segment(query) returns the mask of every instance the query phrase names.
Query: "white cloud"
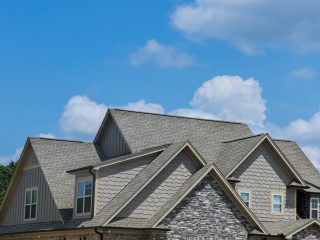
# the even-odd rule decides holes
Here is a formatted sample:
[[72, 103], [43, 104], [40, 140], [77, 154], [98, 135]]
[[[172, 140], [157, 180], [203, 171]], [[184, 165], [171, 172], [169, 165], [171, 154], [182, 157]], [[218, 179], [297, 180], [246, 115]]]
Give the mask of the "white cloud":
[[63, 132], [70, 133], [77, 133], [82, 134], [91, 135], [95, 134], [107, 110], [107, 106], [103, 104], [98, 104], [90, 99], [86, 96], [82, 96], [78, 95], [71, 98], [66, 105], [64, 111], [60, 120], [60, 127]]
[[153, 103], [146, 103], [145, 100], [140, 100], [136, 102], [130, 102], [129, 104], [125, 106], [119, 107], [120, 108], [128, 110], [137, 111], [147, 112], [154, 113], [164, 113], [165, 111], [163, 107], [159, 104]]
[[306, 79], [304, 78], [313, 78], [315, 76], [315, 72], [312, 68], [306, 67], [304, 68], [302, 68], [294, 70], [291, 72], [289, 74], [290, 77], [302, 79], [302, 78]]
[[303, 150], [311, 161], [312, 161], [315, 167], [320, 171], [320, 147], [312, 146], [305, 146], [301, 148], [303, 149]]
[[13, 155], [4, 156], [0, 156], [0, 164], [6, 165], [10, 163], [12, 161], [17, 161], [19, 158], [23, 149], [22, 148], [18, 148]]
[[263, 126], [265, 118], [266, 104], [261, 94], [262, 90], [259, 84], [255, 79], [251, 78], [245, 80], [238, 76], [231, 76], [225, 75], [223, 76], [217, 76], [210, 80], [203, 83], [202, 86], [197, 89], [191, 102], [193, 108], [213, 115], [220, 119], [245, 122], [253, 126]]
[[56, 137], [56, 136], [50, 133], [41, 133], [40, 132], [39, 137], [44, 138], [55, 139]]
[[286, 127], [282, 128], [279, 127], [275, 125], [269, 124], [267, 124], [266, 129], [275, 137], [285, 138], [294, 140], [299, 141], [299, 142], [304, 144], [308, 144], [320, 141], [320, 112], [316, 112], [311, 118], [307, 120], [303, 119], [298, 119], [290, 122]]
[[[93, 136], [97, 131], [107, 111], [108, 106], [104, 104], [99, 104], [90, 99], [86, 96], [82, 96], [78, 95], [71, 98], [66, 105], [64, 111], [60, 120], [60, 127], [62, 131], [66, 133], [81, 134]], [[144, 99], [136, 102], [131, 102], [125, 106], [117, 106], [117, 108], [132, 110], [137, 111], [141, 111], [157, 113], [163, 113], [164, 111], [161, 105], [153, 103], [146, 103]]]
[[217, 116], [207, 112], [200, 110], [196, 109], [184, 108], [180, 108], [182, 109], [178, 109], [171, 112], [168, 114], [174, 115], [187, 117], [194, 118], [211, 119], [219, 120], [221, 119]]
[[164, 45], [153, 39], [147, 41], [144, 47], [140, 48], [136, 53], [131, 54], [129, 58], [131, 65], [135, 66], [139, 66], [150, 62], [154, 63], [162, 67], [166, 67], [181, 68], [187, 67], [195, 64], [194, 58], [190, 55], [186, 53], [180, 51], [173, 46]]
[[206, 39], [210, 38], [215, 39], [226, 40], [240, 49], [248, 53], [253, 53], [260, 49], [274, 47], [290, 46], [301, 51], [307, 51], [315, 49], [320, 49], [320, 34], [318, 30], [320, 23], [320, 16], [319, 12], [320, 4], [319, 0], [310, 0], [307, 2], [296, 0], [284, 0], [280, 1], [276, 0], [261, 1], [249, 0], [195, 0], [194, 3], [186, 4], [178, 6], [171, 16], [171, 22], [173, 26], [187, 35], [188, 37]]

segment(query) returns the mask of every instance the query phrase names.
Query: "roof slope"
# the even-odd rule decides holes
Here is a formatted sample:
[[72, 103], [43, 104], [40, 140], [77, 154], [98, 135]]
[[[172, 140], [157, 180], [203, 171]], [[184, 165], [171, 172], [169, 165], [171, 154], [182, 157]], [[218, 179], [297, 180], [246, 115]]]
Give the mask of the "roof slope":
[[135, 176], [132, 181], [131, 181], [97, 214], [87, 226], [98, 226], [103, 225], [107, 222], [111, 220], [127, 203], [131, 199], [137, 194], [139, 190], [145, 186], [153, 177], [157, 175], [157, 173], [163, 169], [171, 159], [186, 143], [176, 143], [172, 144], [160, 154], [148, 165]]
[[304, 179], [304, 180], [313, 184], [320, 187], [320, 174], [319, 172], [312, 163], [307, 157], [300, 147], [299, 147], [297, 143], [291, 141], [275, 140], [275, 142], [280, 149], [284, 154], [293, 166], [300, 174]]
[[73, 208], [73, 194], [64, 194], [73, 191], [74, 187], [74, 177], [65, 171], [100, 163], [99, 150], [91, 143], [71, 141], [58, 140], [38, 138], [30, 138], [30, 142], [48, 183], [48, 185], [58, 208], [58, 209], [69, 208]]
[[289, 221], [269, 222], [262, 222], [270, 234], [275, 236], [278, 235], [282, 235], [286, 236], [291, 234], [296, 231], [300, 231], [311, 224], [315, 222], [319, 224], [319, 221], [317, 221], [314, 219], [301, 219], [297, 220]]
[[217, 158], [222, 146], [222, 142], [225, 141], [252, 136], [252, 133], [248, 126], [244, 124], [219, 121], [198, 119], [165, 115], [155, 114], [114, 109], [108, 109], [121, 130], [132, 152], [138, 152], [146, 148], [150, 148], [169, 143], [176, 142], [181, 142], [188, 139], [204, 158], [209, 162], [214, 162]]
[[256, 146], [265, 135], [261, 133], [261, 135], [252, 136], [250, 137], [223, 142], [220, 154], [218, 159], [216, 162], [216, 164], [221, 172], [225, 175], [229, 173], [248, 153]]

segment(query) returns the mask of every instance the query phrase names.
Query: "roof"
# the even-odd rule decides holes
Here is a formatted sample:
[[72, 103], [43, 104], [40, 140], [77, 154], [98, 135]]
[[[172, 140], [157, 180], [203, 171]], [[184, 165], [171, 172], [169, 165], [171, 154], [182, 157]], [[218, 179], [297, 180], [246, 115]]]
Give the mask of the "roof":
[[178, 150], [182, 148], [186, 143], [176, 143], [172, 144], [160, 154], [148, 165], [135, 176], [132, 181], [128, 183], [128, 185], [119, 192], [114, 199], [113, 199], [97, 214], [87, 226], [95, 226], [106, 225], [116, 214], [120, 212], [125, 205], [137, 194], [139, 190], [145, 186], [157, 173], [163, 169], [172, 157], [174, 157]]
[[290, 237], [295, 234], [307, 227], [315, 223], [319, 225], [320, 227], [320, 223], [318, 220], [312, 219], [298, 219], [300, 220], [289, 221], [269, 222], [262, 222], [263, 224], [271, 235], [277, 236], [278, 235], [282, 235], [286, 237]]
[[257, 135], [239, 139], [223, 142], [220, 154], [217, 161], [216, 160], [216, 164], [220, 170], [224, 175], [227, 175], [237, 164], [243, 160], [246, 156], [262, 139], [262, 138], [266, 135], [262, 134], [261, 135]]
[[99, 155], [101, 155], [93, 143], [59, 140], [36, 138], [30, 138], [30, 142], [39, 163], [46, 179], [49, 187], [58, 209], [69, 208], [73, 208], [73, 198], [72, 194], [64, 194], [65, 192], [69, 192], [74, 186], [74, 177], [65, 172], [69, 170], [85, 167], [89, 165], [95, 165], [101, 162]]
[[174, 142], [181, 142], [187, 140], [189, 140], [192, 144], [208, 162], [214, 162], [218, 157], [222, 146], [222, 142], [240, 138], [252, 136], [252, 132], [247, 125], [238, 123], [220, 121], [199, 119], [157, 114], [114, 109], [109, 109], [109, 112], [119, 127], [125, 139], [133, 153], [142, 151], [143, 149], [150, 148]]
[[279, 140], [275, 140], [275, 142], [280, 149], [284, 154], [293, 166], [300, 174], [304, 179], [304, 180], [313, 184], [320, 187], [320, 174], [319, 172], [301, 149], [296, 142], [291, 141]]

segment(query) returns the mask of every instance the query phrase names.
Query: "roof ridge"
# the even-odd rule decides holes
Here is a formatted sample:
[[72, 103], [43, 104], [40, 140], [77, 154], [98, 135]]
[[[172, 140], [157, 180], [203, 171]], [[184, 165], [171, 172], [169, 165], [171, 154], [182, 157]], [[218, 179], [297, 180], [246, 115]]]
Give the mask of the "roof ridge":
[[76, 140], [66, 139], [53, 138], [39, 137], [29, 137], [29, 139], [34, 140], [41, 140], [56, 141], [67, 142], [82, 143], [91, 143], [93, 142], [85, 141]]
[[258, 134], [254, 135], [241, 138], [237, 139], [235, 139], [227, 141], [223, 141], [222, 143], [227, 143], [239, 141], [248, 139], [252, 138], [266, 135], [266, 133], [260, 133], [262, 134]]
[[275, 141], [288, 142], [297, 143], [295, 141], [286, 139], [272, 139]]
[[235, 124], [244, 125], [248, 125], [245, 123], [233, 121], [228, 121], [211, 119], [199, 118], [193, 117], [189, 117], [183, 116], [173, 115], [162, 113], [143, 112], [143, 111], [130, 110], [117, 108], [109, 108], [110, 111], [120, 111], [127, 112], [144, 114], [160, 116], [176, 118], [180, 118], [194, 120], [205, 121], [221, 123]]

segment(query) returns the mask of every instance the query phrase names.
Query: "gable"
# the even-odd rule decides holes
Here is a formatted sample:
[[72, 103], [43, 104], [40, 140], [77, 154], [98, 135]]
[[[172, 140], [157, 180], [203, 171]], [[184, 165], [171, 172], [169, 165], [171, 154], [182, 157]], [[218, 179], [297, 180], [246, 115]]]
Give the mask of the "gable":
[[97, 176], [97, 183], [96, 188], [97, 186], [96, 203], [96, 214], [117, 195], [136, 175], [158, 155], [153, 154], [153, 155], [135, 159], [135, 160], [123, 163], [102, 168], [99, 169]]
[[[286, 220], [296, 220], [296, 208], [295, 204], [296, 194], [296, 189], [288, 189], [287, 185], [294, 179], [283, 166], [277, 157], [272, 151], [268, 143], [264, 142], [259, 146], [258, 146], [236, 170], [231, 174], [241, 182], [236, 183], [235, 186], [237, 191], [247, 191], [251, 192], [251, 209], [261, 221]], [[276, 215], [271, 213], [271, 193], [275, 193], [283, 195], [283, 200], [285, 204], [284, 214]]]
[[151, 218], [172, 196], [192, 174], [196, 172], [200, 168], [199, 164], [194, 161], [187, 152], [188, 151], [184, 150], [175, 157], [161, 172], [119, 213], [116, 217], [119, 218]]
[[41, 168], [40, 167], [37, 159], [32, 149], [33, 148], [28, 148], [24, 154], [23, 158], [21, 160], [23, 164], [22, 168], [16, 178], [14, 184], [11, 185], [10, 193], [6, 197], [3, 210], [1, 214], [1, 226], [25, 224], [24, 217], [24, 211], [25, 189], [32, 187], [38, 187], [38, 195], [37, 216], [37, 220], [31, 222], [39, 222], [60, 221], [60, 216]]
[[110, 114], [107, 114], [106, 118], [103, 123], [95, 141], [95, 145], [96, 144], [100, 147], [107, 159], [108, 159], [126, 154], [130, 153], [130, 151], [129, 147], [124, 138], [119, 128], [115, 122]]
[[167, 234], [168, 238], [191, 239], [201, 237], [204, 239], [247, 239], [247, 236], [254, 228], [245, 218], [234, 203], [230, 199], [217, 182], [210, 176], [206, 176], [197, 185], [162, 221], [157, 227], [167, 227], [171, 229]]

